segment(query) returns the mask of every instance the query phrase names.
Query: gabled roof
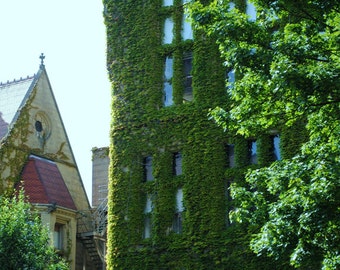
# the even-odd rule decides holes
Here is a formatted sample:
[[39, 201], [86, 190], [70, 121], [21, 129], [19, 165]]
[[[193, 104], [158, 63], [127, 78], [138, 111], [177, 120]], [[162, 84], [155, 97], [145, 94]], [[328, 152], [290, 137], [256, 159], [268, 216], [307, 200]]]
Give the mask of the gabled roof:
[[36, 76], [32, 76], [24, 79], [16, 80], [10, 82], [4, 83], [0, 83], [0, 140], [7, 135], [9, 130], [11, 126], [16, 120], [21, 109], [25, 103], [30, 93], [33, 88], [36, 81]]
[[47, 204], [56, 204], [54, 205], [74, 210], [77, 210], [74, 202], [72, 198], [61, 174], [57, 166], [54, 162], [47, 159], [32, 155], [31, 155], [21, 174], [22, 183], [25, 191], [25, 195], [28, 196], [28, 200], [30, 203]]

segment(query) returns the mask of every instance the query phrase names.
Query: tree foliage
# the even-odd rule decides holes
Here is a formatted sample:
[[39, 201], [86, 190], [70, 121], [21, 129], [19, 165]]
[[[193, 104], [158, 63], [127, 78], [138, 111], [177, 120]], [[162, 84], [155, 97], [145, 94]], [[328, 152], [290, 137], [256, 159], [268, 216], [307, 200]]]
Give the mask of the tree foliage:
[[19, 196], [10, 199], [3, 197], [0, 198], [0, 261], [1, 269], [28, 269], [35, 270], [39, 269], [62, 270], [69, 269], [66, 263], [65, 263], [59, 258], [57, 256], [53, 248], [50, 244], [47, 228], [42, 225], [39, 217], [31, 212], [30, 205], [24, 201], [24, 196], [22, 192], [20, 192]]
[[301, 123], [305, 124], [309, 138], [295, 157], [276, 162], [268, 167], [250, 171], [246, 176], [247, 185], [233, 184], [232, 194], [239, 207], [234, 215], [239, 222], [247, 222], [259, 225], [261, 229], [253, 238], [250, 244], [252, 249], [257, 253], [288, 261], [293, 267], [315, 269], [336, 269], [340, 267], [340, 171], [339, 167], [340, 155], [340, 7], [339, 0], [315, 0], [311, 1], [299, 0], [254, 0], [257, 14], [256, 20], [250, 20], [246, 13], [237, 6], [230, 6], [229, 1], [217, 0], [207, 5], [196, 2], [190, 6], [191, 17], [197, 28], [202, 29], [217, 39], [227, 70], [234, 70], [236, 74], [236, 82], [228, 84], [230, 103], [228, 108], [215, 108], [210, 115], [230, 134], [238, 134], [255, 137], [264, 132], [277, 131]]

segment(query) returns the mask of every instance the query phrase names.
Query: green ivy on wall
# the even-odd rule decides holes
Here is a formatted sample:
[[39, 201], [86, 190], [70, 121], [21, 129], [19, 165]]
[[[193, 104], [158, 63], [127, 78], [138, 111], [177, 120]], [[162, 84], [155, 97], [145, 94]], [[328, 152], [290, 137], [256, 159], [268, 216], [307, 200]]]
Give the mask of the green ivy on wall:
[[[107, 31], [107, 62], [112, 88], [112, 119], [110, 152], [109, 205], [107, 265], [108, 269], [272, 269], [273, 261], [260, 259], [253, 254], [248, 247], [250, 236], [257, 228], [252, 231], [241, 225], [228, 223], [228, 212], [233, 206], [228, 197], [228, 181], [243, 181], [244, 175], [249, 168], [256, 168], [270, 164], [273, 160], [272, 134], [261, 134], [256, 137], [258, 144], [258, 165], [250, 165], [248, 139], [225, 133], [207, 118], [208, 110], [216, 106], [227, 107], [229, 102], [226, 94], [225, 81], [226, 72], [215, 41], [200, 31], [195, 32], [193, 40], [181, 41], [181, 25], [184, 8], [181, 0], [174, 0], [172, 6], [164, 8], [161, 0], [126, 1], [104, 0], [104, 14]], [[172, 56], [174, 60], [173, 67], [174, 71], [172, 81], [174, 106], [163, 107], [163, 84], [164, 62], [166, 56]], [[188, 103], [183, 103], [183, 54], [191, 51], [193, 55], [192, 83], [194, 100]], [[183, 231], [180, 235], [170, 231], [176, 207], [176, 192], [179, 188], [183, 188], [184, 198]], [[151, 213], [151, 237], [143, 239], [146, 195], [152, 195], [154, 206]], [[164, 21], [170, 16], [174, 19], [174, 40], [172, 44], [162, 45]], [[143, 162], [145, 156], [152, 156], [154, 181], [144, 182]], [[173, 155], [176, 151], [183, 155], [183, 175], [175, 176], [173, 172]], [[225, 148], [226, 144], [235, 144], [235, 168], [228, 168], [228, 158]], [[287, 130], [279, 130], [283, 145], [289, 145], [291, 136]], [[245, 0], [235, 1], [241, 9], [245, 10]], [[293, 147], [287, 153], [283, 151], [283, 156], [288, 157]]]

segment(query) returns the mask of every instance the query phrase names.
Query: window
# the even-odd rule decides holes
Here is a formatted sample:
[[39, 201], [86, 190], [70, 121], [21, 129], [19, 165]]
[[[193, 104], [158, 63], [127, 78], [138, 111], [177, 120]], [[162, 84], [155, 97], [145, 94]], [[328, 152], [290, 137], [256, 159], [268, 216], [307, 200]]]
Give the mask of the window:
[[63, 250], [64, 245], [63, 241], [64, 235], [64, 225], [59, 223], [55, 223], [53, 235], [53, 239], [54, 247], [58, 250]]
[[173, 58], [171, 57], [166, 57], [165, 61], [164, 78], [164, 89], [163, 87], [164, 95], [164, 106], [171, 106], [173, 103], [173, 91], [172, 87], [173, 67]]
[[153, 207], [152, 199], [151, 195], [147, 195], [147, 198], [144, 211], [144, 232], [143, 237], [146, 238], [150, 238], [151, 234], [152, 225], [151, 220], [151, 215]]
[[257, 145], [255, 140], [251, 141], [249, 143], [250, 162], [251, 164], [255, 164], [259, 163], [257, 161]]
[[164, 33], [163, 44], [171, 44], [173, 40], [173, 33], [174, 23], [172, 19], [173, 18], [166, 18], [164, 24]]
[[181, 153], [177, 152], [178, 153], [174, 153], [173, 158], [173, 167], [174, 175], [176, 175], [177, 176], [182, 174], [182, 157]]
[[184, 209], [183, 204], [183, 191], [182, 189], [178, 189], [176, 193], [176, 211], [174, 215], [173, 224], [172, 228], [173, 232], [178, 233], [178, 234], [182, 232], [182, 225], [183, 219], [182, 214]]
[[192, 101], [193, 100], [192, 83], [192, 53], [188, 53], [184, 55], [183, 59], [183, 63], [184, 81], [184, 93], [183, 98], [184, 102]]
[[185, 13], [183, 14], [182, 25], [182, 33], [181, 31], [182, 39], [184, 40], [193, 39], [193, 32], [191, 22], [190, 22], [187, 14]]
[[235, 163], [234, 148], [235, 148], [233, 144], [228, 144], [227, 147], [227, 154], [228, 162], [228, 166], [231, 168], [235, 167]]
[[38, 121], [38, 119], [35, 123], [35, 128], [37, 132], [42, 132], [43, 128], [41, 121]]
[[249, 17], [249, 21], [255, 21], [256, 19], [256, 9], [253, 3], [250, 3], [248, 0], [247, 2], [246, 13]]
[[153, 173], [152, 161], [152, 157], [151, 156], [147, 156], [149, 157], [144, 158], [144, 181], [150, 181], [154, 180]]
[[231, 225], [232, 222], [231, 221], [229, 216], [230, 212], [231, 211], [233, 210], [232, 205], [232, 198], [230, 193], [231, 181], [227, 181], [225, 186], [226, 206], [226, 225], [227, 227]]
[[279, 135], [275, 135], [273, 138], [274, 154], [275, 161], [276, 160], [281, 160], [280, 145], [280, 139]]

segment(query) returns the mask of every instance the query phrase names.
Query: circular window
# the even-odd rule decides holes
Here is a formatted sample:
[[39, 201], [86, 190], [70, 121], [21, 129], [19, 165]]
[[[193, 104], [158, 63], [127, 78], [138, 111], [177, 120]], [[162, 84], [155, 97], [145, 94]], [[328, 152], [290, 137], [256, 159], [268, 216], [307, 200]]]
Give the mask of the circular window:
[[43, 128], [41, 121], [37, 120], [35, 123], [35, 128], [37, 132], [42, 132]]
[[35, 128], [38, 137], [39, 137], [45, 140], [49, 138], [51, 131], [51, 122], [49, 118], [45, 112], [41, 111], [39, 111], [35, 116], [34, 128]]

